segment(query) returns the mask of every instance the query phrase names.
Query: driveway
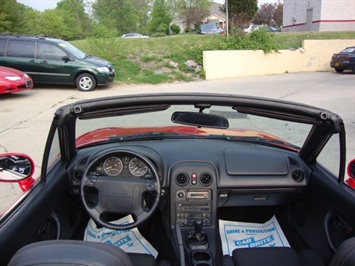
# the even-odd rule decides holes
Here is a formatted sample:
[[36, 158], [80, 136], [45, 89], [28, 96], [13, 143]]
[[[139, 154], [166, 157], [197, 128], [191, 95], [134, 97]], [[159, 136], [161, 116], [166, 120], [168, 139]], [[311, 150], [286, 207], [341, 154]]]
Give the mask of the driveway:
[[[296, 73], [222, 80], [204, 81], [155, 85], [125, 85], [101, 87], [92, 92], [80, 92], [73, 87], [53, 86], [46, 86], [36, 87], [32, 90], [10, 95], [0, 95], [0, 153], [7, 152], [22, 152], [30, 155], [35, 161], [37, 174], [39, 173], [45, 142], [55, 110], [62, 106], [78, 100], [115, 95], [144, 93], [173, 92], [219, 92], [231, 94], [250, 95], [300, 102], [328, 109], [338, 114], [344, 119], [347, 135], [347, 161], [355, 157], [355, 75], [348, 73], [340, 74], [333, 72], [308, 72], [304, 73]], [[0, 190], [0, 199], [7, 195], [13, 194], [18, 186], [11, 186], [7, 190]]]

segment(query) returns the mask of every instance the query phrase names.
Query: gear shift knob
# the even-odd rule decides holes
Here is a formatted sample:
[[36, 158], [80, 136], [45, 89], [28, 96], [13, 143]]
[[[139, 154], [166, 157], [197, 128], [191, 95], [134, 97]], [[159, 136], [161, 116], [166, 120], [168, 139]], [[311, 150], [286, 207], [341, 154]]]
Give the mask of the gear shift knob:
[[202, 220], [195, 220], [194, 223], [195, 234], [198, 235], [200, 235], [202, 232], [202, 228], [203, 224]]

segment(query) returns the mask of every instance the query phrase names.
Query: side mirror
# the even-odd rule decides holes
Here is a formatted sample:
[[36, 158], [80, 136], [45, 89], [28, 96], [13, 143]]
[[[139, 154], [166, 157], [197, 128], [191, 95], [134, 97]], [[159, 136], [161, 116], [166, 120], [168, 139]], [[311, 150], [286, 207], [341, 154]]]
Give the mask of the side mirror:
[[62, 59], [62, 60], [66, 62], [71, 61], [71, 58], [70, 57], [66, 55], [67, 56], [63, 56]]
[[26, 191], [31, 188], [35, 181], [33, 178], [33, 174], [35, 169], [35, 166], [33, 161], [28, 155], [20, 153], [7, 153], [3, 154], [0, 154], [0, 182], [14, 182], [18, 183], [22, 190]]
[[355, 159], [353, 159], [348, 165], [347, 172], [348, 176], [348, 180], [347, 178], [346, 182], [351, 188], [355, 189]]

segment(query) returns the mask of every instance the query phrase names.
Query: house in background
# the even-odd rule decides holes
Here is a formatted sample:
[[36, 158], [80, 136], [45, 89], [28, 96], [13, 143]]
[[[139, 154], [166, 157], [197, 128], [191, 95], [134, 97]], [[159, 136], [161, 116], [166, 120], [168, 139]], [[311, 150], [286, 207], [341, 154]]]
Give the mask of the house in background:
[[217, 28], [225, 29], [226, 23], [226, 15], [224, 12], [220, 11], [220, 7], [222, 7], [225, 5], [213, 2], [211, 3], [210, 12], [210, 16], [206, 18], [206, 19], [201, 22], [206, 23], [214, 24]]
[[283, 0], [283, 31], [355, 31], [355, 0]]
[[[210, 15], [202, 21], [200, 22], [203, 23], [210, 23], [216, 25], [217, 28], [220, 28], [225, 29], [226, 23], [226, 14], [219, 10], [221, 6], [222, 8], [223, 4], [212, 2], [211, 4], [210, 11]], [[184, 32], [185, 27], [189, 26], [185, 24], [183, 18], [179, 17], [177, 17], [173, 19], [172, 24], [177, 24], [180, 28], [181, 32]], [[192, 29], [196, 25], [189, 25]]]

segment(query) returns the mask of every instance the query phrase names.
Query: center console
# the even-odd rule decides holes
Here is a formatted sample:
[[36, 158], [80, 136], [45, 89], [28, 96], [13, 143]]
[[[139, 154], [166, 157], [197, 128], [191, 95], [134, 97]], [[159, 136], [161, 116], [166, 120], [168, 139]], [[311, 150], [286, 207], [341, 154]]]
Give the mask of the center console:
[[171, 227], [177, 236], [180, 253], [183, 252], [184, 258], [188, 265], [195, 266], [201, 265], [208, 266], [216, 265], [214, 261], [216, 246], [216, 210], [217, 172], [214, 166], [207, 162], [197, 162], [189, 161], [187, 162], [179, 162], [173, 166], [170, 172], [170, 186], [171, 190], [170, 197], [170, 209]]

